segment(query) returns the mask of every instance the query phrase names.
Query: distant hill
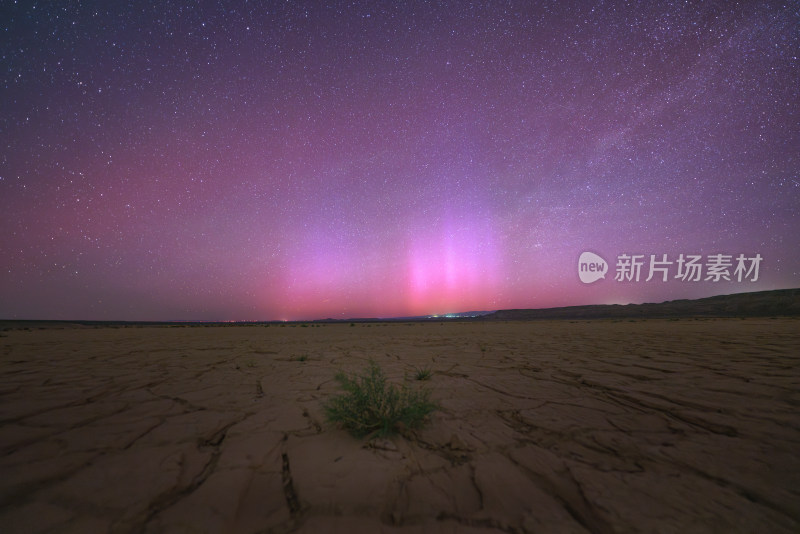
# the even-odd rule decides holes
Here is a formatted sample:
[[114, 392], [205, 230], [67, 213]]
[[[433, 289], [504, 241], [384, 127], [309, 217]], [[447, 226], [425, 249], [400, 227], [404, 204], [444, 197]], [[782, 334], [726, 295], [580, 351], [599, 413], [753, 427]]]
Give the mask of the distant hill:
[[[800, 316], [800, 288], [715, 296], [693, 300], [684, 299], [657, 303], [618, 305], [592, 305], [537, 309], [518, 309], [491, 311], [470, 311], [437, 316], [416, 316], [412, 317], [329, 319], [306, 321], [293, 321], [288, 324], [419, 322], [465, 321], [520, 321], [544, 319], [658, 318], [693, 317], [749, 317]], [[244, 321], [240, 322], [198, 321], [105, 321], [79, 320], [0, 320], [0, 331], [9, 330], [59, 328], [143, 327], [150, 326], [190, 327], [213, 326], [219, 327], [238, 326], [256, 326], [274, 324], [286, 324], [282, 321]]]
[[538, 309], [522, 309], [500, 310], [479, 318], [487, 321], [510, 320], [563, 319], [632, 318], [699, 317], [759, 317], [782, 316], [800, 316], [800, 288], [715, 296], [692, 300], [686, 299], [655, 303], [616, 305], [593, 305]]

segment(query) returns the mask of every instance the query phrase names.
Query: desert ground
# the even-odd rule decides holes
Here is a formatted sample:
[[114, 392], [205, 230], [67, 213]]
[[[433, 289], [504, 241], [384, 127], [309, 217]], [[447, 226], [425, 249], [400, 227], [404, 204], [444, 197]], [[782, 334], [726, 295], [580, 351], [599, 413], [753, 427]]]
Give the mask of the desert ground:
[[[141, 532], [310, 532], [459, 533], [800, 532], [800, 319], [745, 319], [402, 323], [189, 327], [53, 327], [7, 330], [0, 337], [0, 533]], [[341, 391], [333, 375], [361, 371], [372, 358], [393, 382], [428, 388], [439, 406], [422, 429], [384, 438], [356, 439], [324, 418], [323, 402]], [[416, 367], [431, 367], [430, 380], [414, 380]]]

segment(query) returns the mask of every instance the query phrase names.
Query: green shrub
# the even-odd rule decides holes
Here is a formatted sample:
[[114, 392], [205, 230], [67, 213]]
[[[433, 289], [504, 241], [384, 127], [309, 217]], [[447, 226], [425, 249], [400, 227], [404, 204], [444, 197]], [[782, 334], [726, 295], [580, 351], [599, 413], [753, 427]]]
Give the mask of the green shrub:
[[429, 380], [432, 375], [432, 371], [430, 367], [415, 367], [415, 376], [416, 380], [421, 381]]
[[371, 361], [368, 368], [360, 375], [350, 377], [341, 372], [335, 376], [345, 393], [330, 399], [324, 406], [328, 421], [336, 423], [357, 437], [370, 436], [386, 436], [401, 430], [418, 428], [424, 423], [426, 416], [437, 408], [436, 404], [429, 400], [430, 391], [426, 390], [413, 390], [405, 383], [399, 387], [388, 383], [381, 369], [375, 362]]

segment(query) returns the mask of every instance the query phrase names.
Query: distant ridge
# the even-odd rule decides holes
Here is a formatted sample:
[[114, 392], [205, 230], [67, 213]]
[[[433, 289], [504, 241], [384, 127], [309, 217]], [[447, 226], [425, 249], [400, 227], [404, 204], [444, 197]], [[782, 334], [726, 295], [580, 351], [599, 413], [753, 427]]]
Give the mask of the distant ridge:
[[619, 305], [593, 305], [538, 309], [521, 309], [501, 310], [482, 316], [480, 320], [493, 321], [506, 320], [566, 319], [698, 317], [759, 317], [782, 316], [800, 316], [800, 288], [795, 288], [716, 296], [692, 300], [686, 299], [654, 303]]
[[493, 311], [476, 311], [437, 315], [385, 318], [362, 318], [279, 321], [153, 321], [71, 320], [0, 319], [0, 331], [21, 329], [127, 327], [168, 326], [192, 327], [209, 326], [227, 327], [240, 325], [253, 326], [276, 324], [302, 325], [347, 323], [436, 322], [450, 321], [471, 322], [494, 321], [518, 321], [554, 319], [654, 318], [707, 317], [764, 317], [791, 316], [800, 317], [800, 288], [794, 288], [716, 296], [692, 300], [687, 299], [653, 303], [618, 305], [590, 305], [537, 309], [513, 309]]

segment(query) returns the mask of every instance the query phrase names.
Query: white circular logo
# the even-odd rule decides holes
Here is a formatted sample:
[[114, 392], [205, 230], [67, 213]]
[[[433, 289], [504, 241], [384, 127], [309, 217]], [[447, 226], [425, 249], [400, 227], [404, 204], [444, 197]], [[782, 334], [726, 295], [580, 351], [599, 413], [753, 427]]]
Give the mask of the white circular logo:
[[598, 255], [591, 252], [583, 252], [580, 256], [578, 263], [578, 273], [581, 281], [586, 284], [592, 283], [602, 278], [605, 278], [607, 272], [608, 266], [605, 260]]

